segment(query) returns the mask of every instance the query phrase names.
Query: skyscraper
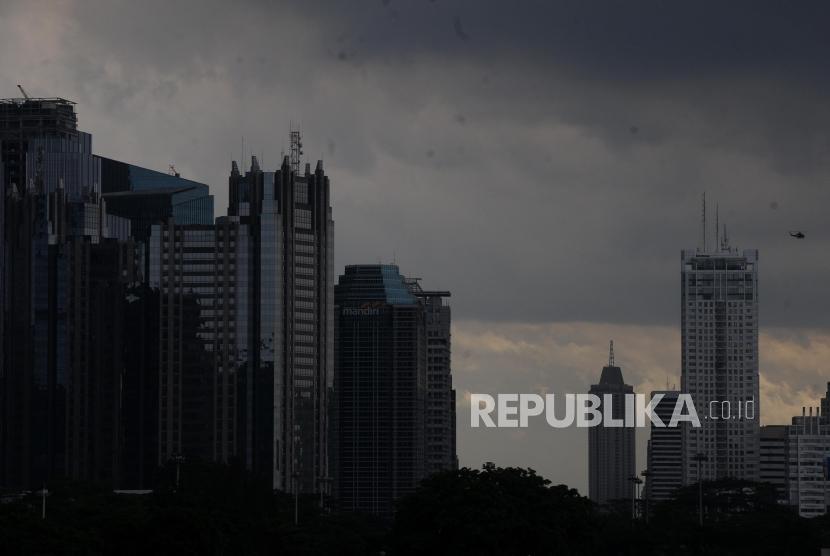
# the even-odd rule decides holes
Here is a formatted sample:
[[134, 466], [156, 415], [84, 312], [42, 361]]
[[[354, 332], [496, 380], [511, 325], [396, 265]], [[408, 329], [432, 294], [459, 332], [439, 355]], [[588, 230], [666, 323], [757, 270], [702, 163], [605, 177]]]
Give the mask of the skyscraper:
[[216, 365], [214, 347], [216, 336], [218, 289], [215, 278], [221, 270], [216, 257], [216, 232], [213, 225], [177, 225], [171, 220], [166, 223], [153, 225], [150, 242], [150, 264], [149, 283], [151, 288], [158, 289], [160, 302], [159, 425], [158, 449], [159, 463], [163, 463], [176, 456], [209, 461], [214, 458], [214, 417], [213, 408]]
[[[158, 366], [138, 364], [158, 351], [144, 333], [147, 329], [130, 325], [137, 306], [155, 315], [140, 284], [147, 277], [141, 262], [145, 239], [134, 241], [131, 215], [120, 216], [109, 209], [101, 187], [120, 183], [101, 169], [108, 164], [126, 168], [143, 179], [128, 181], [150, 188], [164, 180], [165, 186], [181, 186], [185, 180], [92, 155], [92, 135], [79, 131], [73, 103], [62, 98], [25, 98], [0, 100], [0, 165], [3, 171], [3, 286], [2, 365], [0, 372], [0, 485], [12, 487], [32, 487], [58, 476], [101, 481], [120, 486], [123, 477], [143, 482], [149, 475], [145, 437], [147, 408], [158, 407], [147, 396]], [[187, 182], [198, 194], [189, 198], [212, 221], [212, 203], [205, 185]], [[127, 358], [136, 339], [142, 348], [138, 359]], [[174, 218], [194, 211], [180, 210], [171, 214]], [[141, 209], [141, 200], [134, 201], [133, 208]]]
[[830, 503], [830, 480], [828, 480], [828, 469], [830, 469], [830, 427], [818, 408], [809, 407], [809, 410], [803, 408], [801, 416], [793, 417], [788, 436], [788, 476], [789, 504], [795, 508], [800, 516], [809, 518], [826, 514]]
[[[97, 327], [118, 310], [110, 307], [131, 271], [122, 265], [120, 242], [129, 240], [129, 222], [108, 213], [100, 194], [100, 162], [91, 154], [91, 135], [77, 130], [73, 103], [60, 98], [40, 99], [25, 98], [0, 101], [0, 136], [4, 181], [4, 263], [6, 267], [3, 297], [8, 304], [4, 309], [4, 353], [0, 406], [0, 484], [28, 488], [56, 476], [95, 477], [105, 479], [113, 478], [113, 462], [98, 457], [118, 444], [117, 431], [107, 429], [109, 416], [119, 412], [119, 401], [110, 396], [119, 386], [110, 366], [120, 358], [116, 327]], [[99, 390], [89, 390], [92, 381]]]
[[[681, 316], [682, 366], [681, 389], [692, 397], [695, 406], [701, 413], [701, 427], [684, 426], [683, 431], [684, 479], [686, 484], [728, 477], [751, 480], [758, 480], [759, 452], [758, 288], [758, 250], [738, 251], [730, 246], [725, 234], [716, 240], [718, 248], [710, 253], [706, 244], [697, 250], [683, 250], [681, 256]], [[698, 454], [705, 456], [705, 461], [695, 461]]]
[[410, 281], [411, 289], [420, 300], [425, 312], [425, 328], [427, 351], [425, 441], [425, 468], [427, 474], [458, 468], [455, 430], [456, 422], [455, 391], [452, 386], [451, 363], [451, 315], [450, 306], [443, 300], [451, 294], [445, 291], [424, 291], [417, 281]]
[[[240, 228], [236, 244], [237, 290], [247, 294], [243, 313], [236, 316], [237, 326], [244, 321], [245, 344], [238, 338], [239, 349], [233, 364], [240, 375], [239, 387], [240, 453], [247, 468], [270, 478], [274, 487], [291, 492], [325, 492], [329, 491], [328, 448], [328, 418], [333, 375], [333, 249], [334, 225], [331, 212], [329, 181], [319, 160], [314, 171], [306, 163], [304, 174], [298, 174], [299, 161], [285, 156], [279, 171], [263, 172], [254, 156], [249, 171], [243, 176], [234, 162], [229, 180], [230, 196], [229, 218], [238, 220]], [[292, 153], [299, 157], [299, 135], [292, 134]]]
[[[597, 426], [589, 428], [589, 498], [600, 505], [613, 501], [633, 498], [633, 486], [631, 479], [636, 476], [634, 443], [636, 430], [632, 427], [619, 427]], [[616, 419], [625, 419], [625, 396], [634, 392], [632, 386], [625, 384], [621, 368], [615, 365], [613, 342], [611, 342], [608, 365], [602, 369], [599, 383], [591, 386], [589, 393], [599, 396], [601, 404], [599, 409], [603, 411], [608, 401], [612, 403], [611, 416]]]
[[778, 494], [778, 500], [783, 503], [787, 503], [789, 499], [789, 425], [768, 425], [760, 427], [759, 458], [759, 481], [769, 483], [775, 486]]
[[424, 291], [416, 280], [403, 277], [395, 265], [349, 265], [335, 287], [337, 348], [335, 359], [335, 492], [340, 509], [392, 516], [396, 499], [413, 491], [426, 474], [456, 468], [454, 399], [449, 362], [449, 307], [442, 301], [450, 292]]
[[[645, 495], [649, 503], [667, 500], [671, 498], [675, 490], [683, 485], [682, 429], [678, 427], [659, 427], [652, 423], [647, 449], [647, 477]], [[667, 390], [651, 392], [652, 399], [660, 393], [664, 396], [656, 406], [654, 412], [664, 424], [668, 425], [670, 421], [679, 396], [680, 392], [675, 390]]]

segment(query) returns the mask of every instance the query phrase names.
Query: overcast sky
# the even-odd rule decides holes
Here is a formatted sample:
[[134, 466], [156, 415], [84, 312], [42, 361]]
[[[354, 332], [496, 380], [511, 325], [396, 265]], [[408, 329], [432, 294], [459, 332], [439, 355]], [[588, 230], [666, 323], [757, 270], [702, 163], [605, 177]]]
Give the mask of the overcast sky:
[[[626, 380], [641, 392], [679, 381], [679, 253], [700, 243], [700, 194], [717, 204], [734, 246], [760, 249], [762, 413], [765, 422], [783, 422], [804, 403], [814, 403], [830, 375], [830, 341], [826, 330], [830, 308], [830, 225], [827, 215], [830, 198], [830, 5], [818, 2], [498, 2], [433, 0], [344, 2], [24, 1], [0, 1], [0, 97], [18, 96], [17, 82], [33, 96], [60, 96], [76, 101], [80, 128], [92, 133], [96, 153], [165, 171], [172, 162], [185, 177], [210, 184], [219, 214], [225, 211], [230, 160], [255, 154], [272, 170], [287, 147], [289, 124], [300, 125], [309, 162], [322, 158], [332, 183], [337, 265], [396, 260], [405, 274], [422, 277], [426, 287], [453, 291], [455, 382], [459, 392], [459, 447], [462, 464], [477, 466], [483, 461], [532, 466], [555, 481], [585, 489], [587, 452], [585, 431], [470, 431], [465, 392], [585, 391], [598, 377], [612, 336]], [[791, 240], [788, 230], [805, 230], [806, 240]]]

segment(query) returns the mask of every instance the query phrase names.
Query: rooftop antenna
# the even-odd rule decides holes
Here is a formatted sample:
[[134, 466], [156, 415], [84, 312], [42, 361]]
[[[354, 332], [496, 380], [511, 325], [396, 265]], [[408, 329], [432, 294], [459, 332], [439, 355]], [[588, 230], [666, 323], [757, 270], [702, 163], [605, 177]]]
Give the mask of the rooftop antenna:
[[299, 174], [300, 164], [302, 153], [303, 155], [301, 138], [299, 129], [294, 130], [292, 124], [290, 131], [290, 160], [291, 170], [297, 175]]
[[720, 204], [716, 203], [716, 218], [715, 222], [716, 242], [716, 249], [721, 250], [723, 245], [720, 243], [719, 228], [719, 205]]
[[609, 367], [614, 367], [615, 365], [614, 348], [614, 344], [613, 340], [610, 340], [609, 361]]

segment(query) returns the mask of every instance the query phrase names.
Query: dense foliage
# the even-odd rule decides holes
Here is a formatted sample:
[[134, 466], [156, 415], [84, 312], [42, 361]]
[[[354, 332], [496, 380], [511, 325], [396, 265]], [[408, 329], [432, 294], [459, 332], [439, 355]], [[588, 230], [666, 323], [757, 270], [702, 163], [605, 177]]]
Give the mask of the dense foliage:
[[152, 495], [120, 495], [95, 485], [68, 482], [49, 485], [46, 520], [41, 519], [41, 497], [35, 493], [0, 504], [0, 553], [11, 555], [82, 554], [208, 554], [227, 555], [264, 554], [356, 554], [387, 555], [446, 554], [511, 555], [574, 554], [818, 554], [821, 546], [830, 546], [830, 518], [806, 520], [775, 502], [775, 494], [769, 486], [729, 480], [706, 484], [704, 498], [706, 518], [702, 531], [698, 524], [698, 490], [694, 487], [680, 490], [675, 500], [644, 510], [640, 519], [632, 519], [630, 505], [599, 509], [571, 488], [552, 484], [529, 469], [486, 467], [481, 470], [462, 469], [429, 477], [415, 493], [401, 501], [394, 524], [370, 517], [321, 511], [319, 498], [298, 499], [298, 525], [294, 524], [295, 498], [271, 491], [267, 485], [229, 466], [183, 464], [178, 489], [175, 480], [175, 467], [162, 470], [159, 486]]

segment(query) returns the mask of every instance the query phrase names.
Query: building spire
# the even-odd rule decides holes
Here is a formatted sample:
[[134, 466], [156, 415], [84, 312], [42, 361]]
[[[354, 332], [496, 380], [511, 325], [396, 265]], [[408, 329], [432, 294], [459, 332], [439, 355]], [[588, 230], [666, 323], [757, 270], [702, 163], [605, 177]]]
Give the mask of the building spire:
[[609, 362], [608, 366], [610, 367], [614, 367], [615, 365], [614, 348], [614, 344], [613, 340], [610, 340], [609, 358]]

